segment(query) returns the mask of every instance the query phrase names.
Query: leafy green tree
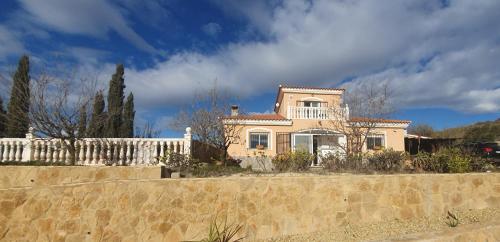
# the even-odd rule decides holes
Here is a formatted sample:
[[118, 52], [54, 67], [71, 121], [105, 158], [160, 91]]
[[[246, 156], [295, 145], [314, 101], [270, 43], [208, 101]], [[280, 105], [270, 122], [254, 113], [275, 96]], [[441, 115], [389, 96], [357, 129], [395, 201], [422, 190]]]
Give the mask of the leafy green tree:
[[20, 59], [17, 70], [13, 77], [13, 82], [10, 99], [8, 106], [7, 120], [6, 131], [7, 137], [18, 138], [23, 138], [28, 131], [30, 123], [29, 119], [30, 97], [30, 91], [29, 60], [28, 56], [24, 55]]
[[113, 75], [109, 83], [108, 98], [108, 118], [106, 130], [107, 136], [109, 138], [115, 138], [120, 137], [120, 131], [122, 124], [123, 103], [124, 99], [124, 90], [125, 86], [124, 81], [124, 68], [122, 64], [118, 64], [116, 67], [116, 71]]
[[86, 133], [88, 137], [93, 138], [99, 138], [104, 137], [105, 126], [106, 122], [106, 114], [104, 111], [105, 107], [105, 103], [104, 98], [102, 91], [98, 91], [95, 96], [93, 105], [92, 114], [87, 131]]
[[4, 110], [3, 101], [1, 97], [0, 98], [0, 137], [5, 137], [6, 125], [6, 111]]
[[134, 137], [134, 120], [135, 116], [134, 103], [134, 97], [132, 93], [130, 93], [127, 98], [127, 100], [124, 107], [123, 118], [122, 128], [122, 132], [121, 136], [124, 138], [130, 138]]

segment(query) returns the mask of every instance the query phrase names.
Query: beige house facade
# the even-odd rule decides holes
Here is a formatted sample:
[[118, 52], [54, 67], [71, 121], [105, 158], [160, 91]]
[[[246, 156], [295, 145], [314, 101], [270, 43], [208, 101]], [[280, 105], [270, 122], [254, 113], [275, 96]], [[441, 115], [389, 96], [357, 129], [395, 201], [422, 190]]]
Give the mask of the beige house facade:
[[[366, 121], [366, 118], [354, 118], [349, 116], [349, 108], [343, 101], [344, 89], [330, 88], [296, 87], [280, 85], [278, 91], [273, 114], [240, 115], [237, 106], [233, 106], [231, 115], [222, 119], [226, 126], [234, 130], [234, 142], [229, 146], [228, 153], [231, 157], [243, 160], [243, 166], [255, 166], [255, 157], [272, 157], [280, 153], [290, 151], [303, 150], [315, 155], [315, 160], [310, 162], [312, 166], [321, 166], [321, 158], [330, 153], [343, 153], [348, 142], [347, 137], [343, 131], [339, 128], [339, 124], [348, 127], [354, 122]], [[364, 151], [377, 150], [388, 148], [399, 151], [404, 151], [404, 137], [410, 121], [402, 120], [396, 120], [376, 119], [376, 121], [371, 120], [370, 132], [363, 147]]]

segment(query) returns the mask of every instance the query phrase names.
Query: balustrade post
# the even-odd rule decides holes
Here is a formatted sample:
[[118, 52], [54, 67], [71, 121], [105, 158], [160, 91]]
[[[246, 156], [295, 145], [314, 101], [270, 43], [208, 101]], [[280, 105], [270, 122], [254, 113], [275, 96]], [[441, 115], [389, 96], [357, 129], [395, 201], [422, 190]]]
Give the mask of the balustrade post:
[[7, 142], [4, 142], [3, 160], [4, 162], [9, 161], [9, 141], [5, 141]]
[[2, 141], [0, 139], [0, 162], [3, 162], [3, 148], [4, 146]]
[[138, 165], [138, 161], [139, 151], [138, 147], [139, 141], [134, 141], [133, 144], [134, 148], [133, 157], [132, 156], [133, 160], [133, 161], [135, 165]]
[[47, 151], [46, 158], [47, 162], [53, 162], [52, 154], [53, 150], [53, 145], [51, 141], [48, 141], [47, 147]]
[[84, 164], [86, 165], [90, 165], [91, 163], [92, 155], [91, 151], [92, 147], [92, 141], [90, 140], [86, 140], [85, 160]]
[[124, 141], [120, 141], [118, 142], [120, 147], [119, 146], [120, 150], [119, 155], [119, 159], [117, 163], [119, 165], [124, 165], [126, 164], [125, 153], [125, 143]]
[[21, 160], [21, 151], [22, 141], [18, 141], [16, 147], [17, 145], [16, 149], [17, 148], [15, 160], [18, 162], [22, 161]]
[[186, 133], [184, 135], [184, 154], [188, 156], [192, 155], [191, 154], [192, 138], [191, 128], [189, 127], [186, 128]]
[[44, 162], [46, 162], [46, 142], [44, 141], [39, 141], [41, 142], [40, 153], [40, 160]]
[[93, 140], [92, 144], [93, 148], [92, 153], [92, 164], [94, 165], [98, 164], [99, 155], [98, 151], [99, 153], [99, 143], [97, 141]]
[[79, 140], [78, 143], [78, 158], [79, 156], [78, 160], [79, 164], [83, 165], [84, 164], [85, 152], [84, 147], [85, 141], [83, 140]]
[[112, 146], [110, 141], [107, 141], [106, 144], [106, 159], [108, 164], [111, 164], [112, 162]]
[[106, 160], [105, 161], [106, 154], [105, 143], [101, 141], [99, 143], [100, 148], [99, 150], [100, 156], [99, 163], [100, 165], [104, 165]]
[[65, 145], [64, 145], [62, 140], [60, 141], [59, 142], [60, 146], [59, 153], [58, 161], [62, 163], [66, 162], [65, 161]]
[[126, 143], [127, 149], [125, 158], [126, 164], [132, 164], [131, 159], [132, 150], [131, 152], [132, 146], [132, 141], [126, 141]]
[[11, 141], [10, 144], [11, 142], [9, 153], [9, 160], [11, 161], [15, 161], [15, 141]]

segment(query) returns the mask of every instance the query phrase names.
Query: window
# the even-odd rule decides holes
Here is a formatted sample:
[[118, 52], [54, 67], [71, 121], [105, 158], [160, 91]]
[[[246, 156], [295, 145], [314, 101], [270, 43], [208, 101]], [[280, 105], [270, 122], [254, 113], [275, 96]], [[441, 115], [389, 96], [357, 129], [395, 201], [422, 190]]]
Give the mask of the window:
[[376, 150], [381, 148], [385, 146], [384, 135], [380, 135], [376, 134], [378, 135], [369, 135], [367, 138], [367, 149], [372, 150]]
[[304, 107], [320, 107], [320, 102], [316, 101], [304, 101]]
[[268, 133], [251, 133], [249, 134], [250, 142], [250, 148], [253, 149], [267, 149], [268, 147]]

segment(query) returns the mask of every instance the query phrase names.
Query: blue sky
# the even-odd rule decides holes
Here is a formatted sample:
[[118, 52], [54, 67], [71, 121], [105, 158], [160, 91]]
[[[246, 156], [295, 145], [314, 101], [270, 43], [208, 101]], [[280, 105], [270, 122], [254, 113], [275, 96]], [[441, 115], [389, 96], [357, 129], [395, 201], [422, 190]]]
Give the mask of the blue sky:
[[[211, 86], [215, 81], [240, 99], [240, 105], [246, 112], [269, 112], [272, 108], [278, 84], [352, 88], [366, 84], [387, 84], [393, 89], [395, 102], [399, 110], [393, 117], [429, 124], [439, 129], [500, 118], [500, 2], [496, 0], [460, 0], [440, 1], [436, 0], [380, 1], [291, 0], [251, 1], [209, 0], [205, 1], [185, 0], [71, 0], [47, 0], [41, 1], [19, 0], [3, 0], [0, 4], [0, 70], [3, 76], [9, 76], [21, 54], [25, 53], [31, 55], [34, 72], [47, 69], [68, 68], [76, 69], [82, 75], [93, 75], [99, 79], [101, 87], [105, 88], [116, 63], [125, 63], [127, 92], [135, 92], [138, 123], [153, 122], [168, 135], [172, 134], [167, 125], [180, 106], [186, 105], [195, 91]], [[0, 89], [3, 99], [7, 97], [8, 87], [4, 84]]]

